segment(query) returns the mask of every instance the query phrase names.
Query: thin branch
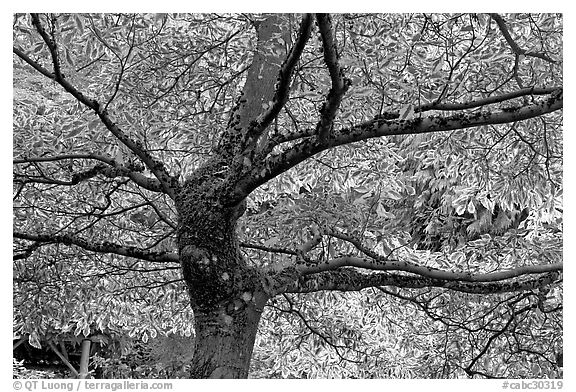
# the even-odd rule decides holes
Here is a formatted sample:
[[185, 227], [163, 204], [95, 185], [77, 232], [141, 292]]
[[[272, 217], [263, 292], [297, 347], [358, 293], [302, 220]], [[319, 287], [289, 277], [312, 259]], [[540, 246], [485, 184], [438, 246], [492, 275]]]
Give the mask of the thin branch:
[[292, 250], [284, 248], [272, 247], [268, 247], [256, 244], [250, 244], [242, 243], [241, 246], [249, 248], [252, 248], [264, 250], [271, 252], [281, 253], [293, 255], [301, 255], [309, 252], [321, 243], [323, 234], [318, 228], [313, 226], [310, 229], [312, 236], [308, 241], [299, 246], [298, 250]]
[[172, 263], [178, 263], [179, 259], [178, 255], [167, 252], [160, 252], [146, 251], [140, 248], [115, 244], [108, 242], [96, 243], [70, 234], [60, 235], [38, 234], [38, 235], [14, 232], [13, 237], [19, 239], [41, 243], [57, 243], [67, 245], [73, 245], [92, 252], [101, 253], [114, 254], [153, 262]]
[[490, 15], [496, 23], [502, 34], [514, 53], [517, 57], [522, 55], [539, 58], [551, 63], [556, 63], [556, 61], [551, 58], [547, 55], [543, 53], [528, 51], [520, 47], [515, 41], [512, 37], [507, 26], [505, 21], [499, 14], [495, 13], [490, 13]]
[[149, 206], [154, 210], [159, 219], [175, 230], [177, 230], [177, 224], [158, 208], [158, 206], [150, 200], [144, 195], [141, 195], [142, 198], [144, 198]]
[[114, 91], [108, 100], [104, 108], [105, 111], [113, 101], [119, 92], [123, 77], [126, 69], [126, 65], [134, 49], [134, 43], [136, 35], [134, 31], [135, 19], [135, 15], [133, 15], [130, 27], [128, 32], [126, 35], [127, 40], [132, 32], [132, 37], [128, 50], [123, 59], [113, 50], [109, 48], [118, 58], [120, 66], [120, 70], [114, 87]]
[[240, 242], [240, 247], [249, 249], [253, 249], [260, 250], [273, 253], [277, 253], [291, 255], [295, 256], [298, 255], [298, 252], [288, 249], [276, 247], [271, 247], [259, 244], [250, 243], [244, 242]]
[[[198, 62], [203, 59], [204, 55], [208, 54], [213, 50], [227, 43], [232, 40], [236, 36], [243, 31], [240, 29], [231, 34], [226, 38], [211, 46], [210, 46], [196, 54], [196, 56], [189, 64], [185, 65], [184, 69], [180, 73], [173, 77], [173, 81], [170, 86], [167, 87], [164, 92], [163, 92], [156, 97], [154, 99], [147, 107], [151, 107], [172, 92], [185, 75], [189, 74], [193, 66]], [[246, 67], [237, 74], [237, 75], [242, 73], [248, 68]]]
[[389, 254], [384, 257], [369, 249], [365, 246], [357, 239], [345, 234], [336, 231], [331, 229], [325, 228], [323, 231], [325, 234], [345, 241], [351, 243], [354, 247], [367, 256], [379, 261], [384, 262], [388, 261]]
[[475, 371], [471, 369], [476, 363], [489, 349], [494, 341], [507, 330], [518, 315], [527, 311], [537, 306], [535, 305], [531, 305], [519, 310], [514, 312], [508, 319], [504, 326], [489, 337], [488, 340], [481, 351], [475, 356], [464, 370], [469, 376], [473, 376], [475, 374], [479, 374], [484, 376], [488, 376], [481, 372]]
[[22, 164], [34, 162], [52, 162], [71, 159], [87, 159], [98, 160], [102, 162], [106, 163], [110, 165], [114, 165], [114, 161], [112, 158], [101, 155], [95, 154], [62, 154], [64, 155], [53, 156], [31, 157], [14, 159], [12, 164]]
[[51, 73], [32, 60], [17, 48], [13, 48], [13, 52], [34, 68], [49, 78], [60, 84], [63, 88], [80, 102], [95, 112], [106, 127], [113, 135], [139, 158], [148, 168], [153, 173], [160, 183], [163, 191], [174, 199], [179, 187], [178, 180], [174, 177], [170, 176], [163, 163], [154, 158], [146, 151], [141, 143], [133, 140], [112, 121], [104, 107], [96, 100], [87, 97], [69, 82], [60, 71], [56, 44], [53, 39], [49, 37], [42, 25], [38, 14], [31, 14], [34, 26], [45, 42], [51, 54], [55, 73]]
[[[312, 326], [310, 322], [306, 318], [299, 310], [295, 308], [294, 304], [290, 298], [285, 294], [283, 296], [288, 303], [290, 308], [287, 310], [274, 306], [274, 308], [278, 309], [279, 311], [291, 314], [296, 314], [300, 319], [304, 325], [313, 335], [317, 336], [323, 340], [327, 345], [333, 348], [341, 360], [349, 362], [357, 363], [361, 363], [363, 362], [347, 358], [340, 353], [340, 349], [349, 349], [350, 347], [333, 342], [333, 338], [327, 336]], [[357, 352], [357, 350], [353, 350]]]

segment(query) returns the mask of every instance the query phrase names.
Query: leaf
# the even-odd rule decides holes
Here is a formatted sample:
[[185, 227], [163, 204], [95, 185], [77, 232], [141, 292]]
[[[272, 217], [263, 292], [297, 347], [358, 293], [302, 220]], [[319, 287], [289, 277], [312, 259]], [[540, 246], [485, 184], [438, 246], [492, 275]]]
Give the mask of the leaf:
[[494, 221], [494, 226], [495, 228], [500, 230], [502, 229], [506, 229], [510, 226], [512, 222], [505, 211], [501, 209], [498, 214], [495, 220]]
[[122, 148], [117, 148], [114, 158], [115, 162], [120, 165], [122, 165], [124, 162], [124, 154]]
[[475, 214], [476, 210], [476, 208], [473, 200], [468, 201], [467, 210], [470, 214]]
[[331, 242], [328, 247], [328, 253], [331, 258], [334, 258], [336, 255], [336, 251], [333, 244]]
[[475, 221], [469, 225], [468, 226], [466, 229], [468, 234], [473, 235], [478, 234], [482, 231], [481, 230], [482, 225], [480, 221]]
[[135, 213], [130, 216], [130, 220], [131, 220], [136, 223], [143, 225], [148, 222], [145, 214], [141, 212], [136, 212], [138, 213]]
[[81, 36], [84, 32], [84, 25], [82, 20], [78, 15], [74, 14], [74, 20], [76, 27], [79, 31], [79, 32]]
[[154, 21], [158, 23], [162, 23], [166, 17], [167, 14], [163, 13], [158, 13], [154, 14]]
[[414, 116], [414, 105], [410, 104], [404, 106], [403, 107], [400, 111], [400, 119], [403, 120], [409, 120], [413, 118]]
[[133, 116], [127, 112], [125, 112], [124, 115], [128, 123], [132, 125], [136, 123], [136, 122]]
[[394, 218], [394, 215], [386, 210], [386, 208], [380, 203], [379, 202], [376, 208], [376, 212], [379, 218], [387, 218], [389, 219]]
[[36, 54], [42, 51], [42, 50], [45, 46], [44, 42], [40, 42], [36, 44], [31, 48], [31, 52], [35, 54]]
[[89, 121], [87, 125], [88, 129], [91, 131], [92, 131], [96, 130], [101, 122], [99, 119], [94, 119], [96, 120]]
[[41, 349], [42, 348], [41, 345], [38, 335], [36, 331], [33, 331], [29, 336], [28, 341], [31, 346], [37, 348], [37, 349]]
[[66, 138], [70, 139], [78, 135], [82, 132], [82, 128], [78, 127], [76, 127], [66, 135]]
[[264, 242], [264, 246], [271, 247], [277, 244], [278, 244], [279, 238], [277, 237], [272, 237], [270, 238]]
[[459, 204], [458, 206], [457, 204], [455, 211], [457, 215], [463, 215], [466, 209], [467, 205], [468, 204]]
[[441, 71], [444, 64], [444, 59], [443, 57], [439, 57], [437, 61], [434, 64], [434, 66], [431, 73], [434, 74], [435, 74]]
[[466, 257], [464, 253], [460, 251], [453, 253], [449, 256], [450, 261], [455, 265], [459, 265], [464, 262], [465, 258]]
[[493, 211], [495, 204], [492, 200], [490, 200], [485, 194], [480, 196], [477, 199], [483, 207], [490, 211], [491, 212]]
[[386, 196], [391, 199], [394, 200], [400, 200], [402, 199], [402, 195], [396, 191], [391, 189], [386, 191]]

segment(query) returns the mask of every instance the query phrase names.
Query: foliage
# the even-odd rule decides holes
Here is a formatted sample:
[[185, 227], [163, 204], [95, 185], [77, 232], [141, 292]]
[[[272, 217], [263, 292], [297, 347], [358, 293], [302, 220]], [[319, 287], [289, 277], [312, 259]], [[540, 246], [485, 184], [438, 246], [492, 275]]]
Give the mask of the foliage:
[[[452, 294], [433, 289], [427, 291], [371, 289], [357, 293], [328, 292], [320, 295], [288, 296], [270, 304], [260, 330], [252, 366], [252, 377], [283, 378], [454, 378], [467, 376], [466, 368], [473, 363], [474, 374], [511, 378], [561, 378], [562, 361], [558, 358], [562, 352], [561, 318], [557, 311], [562, 302], [560, 287], [555, 287], [541, 303], [537, 295], [491, 298], [466, 294]], [[503, 328], [513, 311], [522, 311], [510, 331]]]
[[[130, 338], [138, 337], [145, 342], [161, 333], [177, 332], [188, 336], [192, 335], [192, 326], [189, 321], [191, 316], [184, 300], [177, 298], [175, 286], [169, 282], [170, 277], [165, 274], [154, 275], [150, 274], [144, 275], [130, 269], [130, 265], [126, 265], [123, 272], [120, 262], [112, 266], [108, 256], [87, 258], [76, 252], [69, 253], [59, 252], [54, 261], [47, 263], [48, 254], [44, 253], [44, 260], [33, 257], [27, 259], [27, 264], [15, 264], [14, 308], [14, 330], [20, 334], [30, 334], [29, 341], [34, 347], [40, 347], [42, 340], [55, 339], [65, 339], [104, 335], [102, 344], [107, 344], [112, 342], [121, 343], [123, 334]], [[74, 261], [66, 263], [66, 259]], [[127, 286], [130, 281], [134, 282]]]
[[[301, 276], [268, 302], [261, 322], [252, 365], [251, 377], [363, 377], [557, 377], [561, 341], [562, 187], [562, 113], [556, 109], [520, 118], [513, 116], [557, 102], [562, 86], [562, 16], [554, 14], [352, 14], [316, 17], [310, 40], [305, 37], [306, 16], [276, 15], [281, 31], [263, 43], [254, 31], [268, 17], [257, 15], [169, 14], [61, 14], [14, 17], [13, 127], [14, 131], [14, 331], [39, 347], [45, 340], [102, 335], [121, 346], [116, 355], [96, 359], [105, 377], [182, 377], [188, 370], [186, 362], [195, 324], [180, 269], [178, 227], [182, 220], [164, 173], [184, 186], [206, 171], [215, 184], [245, 176], [246, 211], [236, 229], [246, 262], [266, 279], [296, 270]], [[249, 68], [263, 52], [268, 66], [282, 69], [265, 94], [277, 91], [270, 102], [262, 96], [261, 112], [275, 115], [259, 134], [255, 150], [231, 160], [238, 170], [212, 169], [213, 158], [224, 151], [250, 79]], [[317, 285], [322, 273], [374, 273], [391, 262], [403, 266], [393, 278], [434, 278], [433, 283], [415, 288], [407, 284], [353, 285], [349, 274], [337, 291], [324, 292]], [[508, 290], [522, 278], [538, 278], [537, 273], [555, 274], [551, 285], [532, 285], [522, 290]], [[305, 42], [292, 70], [288, 67], [298, 42]], [[468, 274], [478, 277], [476, 292], [466, 288]], [[171, 356], [179, 338], [185, 341], [182, 356]], [[502, 284], [497, 290], [482, 291], [486, 282]], [[331, 268], [333, 260], [354, 264]], [[290, 88], [282, 101], [282, 82]], [[421, 129], [426, 121], [440, 126]], [[517, 272], [511, 279], [497, 274]], [[264, 159], [253, 151], [266, 151]]]
[[154, 337], [145, 343], [138, 339], [132, 340], [122, 352], [105, 353], [95, 355], [92, 360], [93, 365], [96, 369], [95, 374], [100, 378], [173, 378], [186, 378], [188, 371], [193, 345], [193, 341], [189, 338], [174, 335]]
[[49, 379], [62, 378], [62, 375], [56, 372], [49, 370], [35, 370], [26, 368], [23, 363], [25, 361], [19, 361], [13, 358], [13, 366], [12, 371], [14, 379]]

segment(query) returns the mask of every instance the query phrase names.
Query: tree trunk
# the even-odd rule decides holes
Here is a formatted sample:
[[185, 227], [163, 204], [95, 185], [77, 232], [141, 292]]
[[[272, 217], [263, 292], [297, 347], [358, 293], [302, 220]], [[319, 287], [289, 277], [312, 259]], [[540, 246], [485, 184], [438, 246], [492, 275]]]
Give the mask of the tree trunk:
[[243, 308], [235, 310], [229, 305], [227, 310], [223, 308], [208, 312], [195, 312], [195, 321], [196, 339], [194, 355], [190, 374], [192, 378], [247, 378], [254, 344], [262, 309], [266, 299], [263, 297], [255, 301], [259, 306], [250, 305]]
[[264, 280], [258, 270], [249, 265], [240, 251], [236, 223], [245, 211], [245, 200], [237, 204], [233, 195], [235, 186], [239, 181], [239, 164], [244, 165], [249, 147], [253, 149], [256, 140], [251, 140], [249, 130], [252, 122], [261, 112], [264, 104], [272, 99], [281, 61], [278, 54], [285, 47], [277, 38], [288, 35], [286, 27], [287, 19], [280, 14], [272, 14], [255, 22], [258, 44], [238, 106], [233, 112], [231, 120], [214, 155], [185, 181], [175, 200], [179, 218], [177, 239], [184, 280], [186, 281], [195, 318], [196, 340], [190, 375], [195, 378], [247, 378], [248, 371], [259, 320], [264, 306], [269, 297], [264, 287]]
[[187, 285], [195, 318], [195, 348], [190, 375], [195, 378], [246, 378], [261, 312], [268, 298], [264, 291], [260, 275], [255, 268], [248, 265], [240, 250], [235, 224], [245, 210], [245, 203], [230, 207], [224, 207], [223, 196], [230, 185], [209, 175], [220, 168], [220, 162], [215, 158], [198, 170], [186, 182], [176, 199], [176, 204], [179, 214], [178, 243], [183, 275]]

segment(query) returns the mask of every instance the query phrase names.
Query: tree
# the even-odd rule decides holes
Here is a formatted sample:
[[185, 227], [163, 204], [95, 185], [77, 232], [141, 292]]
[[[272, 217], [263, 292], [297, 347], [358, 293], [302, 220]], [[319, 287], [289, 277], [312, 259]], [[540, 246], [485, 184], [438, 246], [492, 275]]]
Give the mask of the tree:
[[[111, 270], [136, 272], [119, 283], [137, 287], [140, 274], [152, 274], [160, 286], [173, 283], [170, 294], [182, 299], [174, 269], [180, 269], [194, 315], [195, 345], [190, 377], [235, 378], [247, 377], [260, 318], [265, 305], [299, 316], [291, 293], [368, 290], [374, 298], [384, 295], [421, 305], [430, 316], [434, 296], [452, 292], [494, 304], [487, 322], [477, 322], [487, 344], [475, 346], [463, 371], [470, 376], [490, 374], [477, 370], [481, 359], [502, 335], [519, 333], [525, 312], [538, 312], [546, 321], [558, 316], [562, 303], [555, 288], [561, 283], [561, 197], [562, 21], [559, 15], [374, 15], [122, 15], [30, 15], [14, 16], [15, 87], [14, 144], [15, 267], [17, 288], [63, 268], [78, 273], [77, 263], [93, 262], [97, 276], [112, 277]], [[556, 340], [537, 353], [548, 359]], [[38, 283], [36, 290], [46, 296], [47, 285]], [[463, 316], [462, 329], [472, 322]]]

